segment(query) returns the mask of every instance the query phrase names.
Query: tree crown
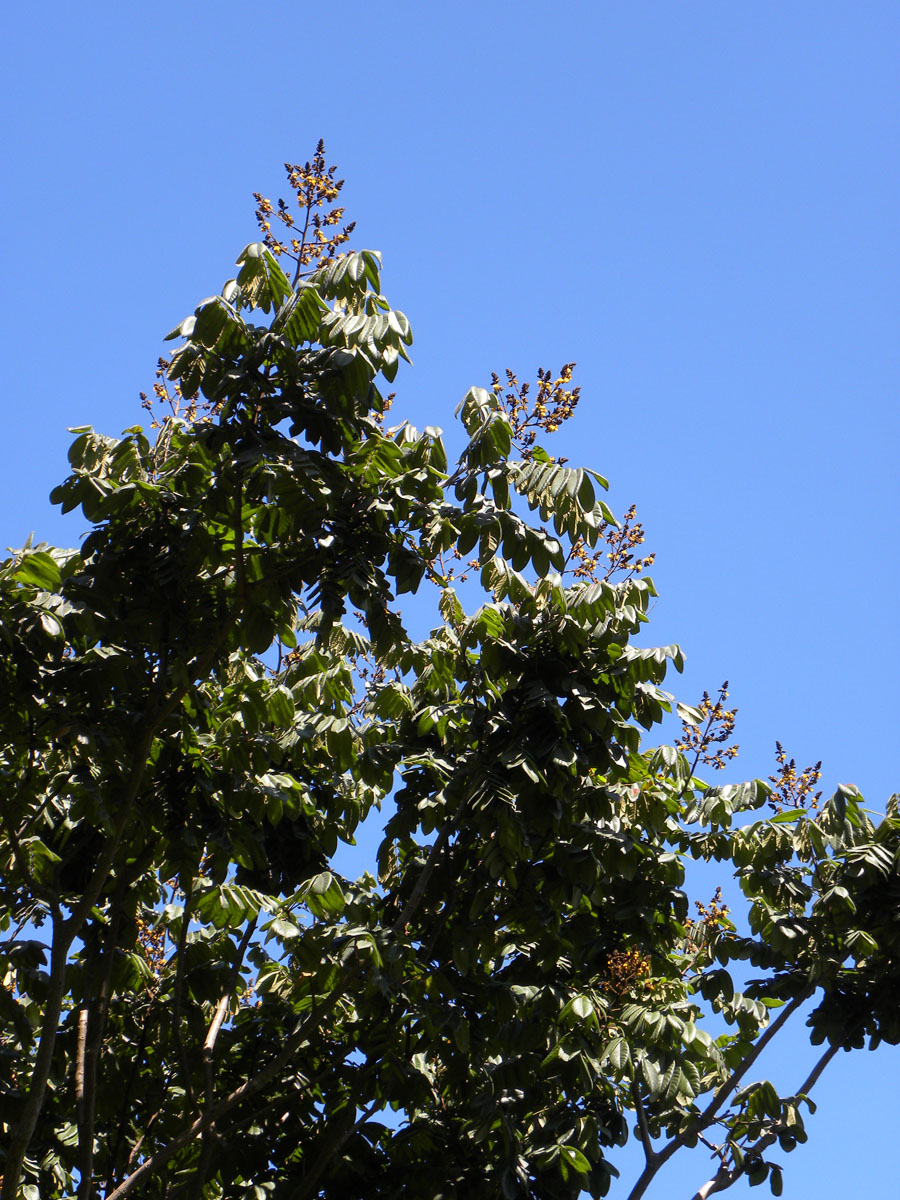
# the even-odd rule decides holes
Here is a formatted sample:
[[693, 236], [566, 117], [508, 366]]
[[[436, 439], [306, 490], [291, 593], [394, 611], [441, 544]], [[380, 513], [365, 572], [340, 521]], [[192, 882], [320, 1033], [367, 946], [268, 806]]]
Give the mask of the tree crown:
[[[618, 522], [604, 501], [605, 478], [552, 455], [543, 443], [578, 407], [572, 363], [525, 384], [512, 372], [468, 391], [458, 409], [465, 446], [450, 465], [440, 429], [388, 423], [394, 397], [383, 394], [413, 342], [408, 319], [382, 295], [380, 255], [348, 249], [337, 180], [320, 144], [311, 163], [285, 165], [297, 207], [255, 195], [262, 238], [241, 251], [237, 274], [169, 334], [178, 346], [160, 364], [147, 427], [135, 426], [118, 439], [75, 429], [68, 477], [52, 494], [64, 511], [79, 509], [91, 528], [77, 551], [30, 544], [0, 566], [3, 875], [1, 884], [3, 1055], [0, 1120], [6, 1131], [2, 1197], [449, 1197], [568, 1198], [606, 1194], [615, 1176], [614, 1155], [633, 1129], [646, 1155], [633, 1200], [679, 1147], [707, 1143], [714, 1162], [705, 1197], [745, 1176], [781, 1192], [781, 1167], [765, 1155], [803, 1142], [808, 1092], [837, 1049], [898, 1040], [897, 799], [877, 825], [848, 786], [821, 803], [817, 767], [800, 772], [781, 750], [775, 777], [727, 787], [699, 779], [735, 754], [726, 690], [691, 707], [661, 689], [681, 650], [637, 644], [655, 594], [634, 509]], [[806, 1080], [786, 1097], [754, 1072], [759, 1055], [794, 1012], [814, 996], [812, 1041], [825, 1047]], [[749, 909], [735, 925], [719, 894], [690, 910], [684, 863], [712, 859], [736, 873]], [[375, 871], [350, 880], [334, 870], [334, 854], [382, 804], [385, 816]], [[397, 597], [418, 591], [431, 593], [436, 626], [422, 639], [405, 629]], [[645, 744], [644, 735], [674, 710], [684, 723], [676, 745]]]

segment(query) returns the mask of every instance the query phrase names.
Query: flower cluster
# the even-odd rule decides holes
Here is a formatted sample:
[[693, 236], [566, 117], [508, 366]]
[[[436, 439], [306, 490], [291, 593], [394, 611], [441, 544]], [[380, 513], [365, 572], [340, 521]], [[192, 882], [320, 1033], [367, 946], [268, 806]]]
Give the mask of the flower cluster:
[[[276, 206], [259, 192], [252, 193], [257, 204], [255, 215], [265, 244], [275, 256], [291, 258], [296, 264], [296, 280], [303, 268], [333, 257], [339, 247], [347, 242], [355, 226], [353, 221], [339, 229], [345, 211], [342, 206], [326, 207], [336, 201], [345, 181], [335, 179], [336, 166], [326, 167], [324, 143], [320, 138], [313, 160], [302, 164], [284, 163], [288, 181], [295, 194], [298, 214], [292, 214], [286, 201], [279, 198]], [[272, 230], [273, 218], [284, 226], [284, 242]]]
[[776, 741], [776, 760], [778, 764], [778, 772], [768, 777], [774, 786], [769, 798], [769, 805], [776, 814], [788, 810], [808, 807], [814, 811], [817, 807], [823, 792], [814, 790], [821, 777], [822, 760], [798, 773], [795, 759], [788, 760], [781, 743]]
[[140, 392], [141, 407], [147, 411], [151, 418], [151, 429], [158, 429], [162, 426], [154, 407], [160, 404], [169, 408], [172, 416], [194, 423], [198, 416], [198, 399], [197, 395], [185, 400], [180, 386], [177, 382], [170, 386], [166, 376], [170, 361], [159, 357], [155, 374], [156, 382], [152, 385], [153, 397], [148, 397], [147, 392]]
[[166, 958], [165, 948], [166, 932], [163, 925], [150, 925], [141, 918], [137, 916], [137, 940], [143, 951], [143, 957], [154, 974], [157, 978], [165, 966]]
[[571, 568], [574, 577], [593, 582], [619, 576], [621, 581], [633, 577], [652, 565], [655, 560], [655, 552], [642, 557], [634, 552], [646, 540], [642, 523], [636, 520], [636, 506], [632, 505], [626, 512], [620, 526], [602, 524], [599, 548], [591, 550], [581, 537], [573, 542], [568, 561], [575, 564]]
[[684, 957], [682, 961], [682, 974], [691, 974], [712, 961], [712, 947], [717, 935], [723, 932], [734, 932], [734, 927], [729, 918], [730, 908], [722, 903], [722, 888], [717, 886], [714, 896], [707, 905], [699, 901], [694, 902], [698, 914], [696, 920], [689, 917], [684, 922], [685, 930]]
[[722, 892], [721, 887], [717, 887], [714, 896], [708, 905], [696, 900], [695, 904], [699, 919], [697, 924], [701, 924], [707, 929], [719, 928], [731, 925], [728, 920], [729, 908], [722, 904]]
[[573, 415], [580, 396], [580, 387], [569, 388], [575, 363], [563, 364], [558, 376], [554, 377], [551, 371], [539, 368], [535, 388], [528, 382], [520, 383], [516, 374], [509, 369], [505, 371], [505, 384], [496, 373], [492, 373], [492, 390], [501, 401], [509, 417], [514, 437], [524, 458], [529, 458], [539, 430], [552, 434]]
[[682, 737], [676, 741], [676, 748], [683, 753], [695, 755], [694, 766], [700, 761], [716, 770], [722, 770], [729, 759], [737, 758], [739, 745], [723, 746], [733, 737], [737, 709], [728, 709], [725, 705], [728, 695], [728, 681], [720, 687], [717, 700], [713, 702], [708, 693], [704, 692], [698, 710], [701, 719], [696, 725], [684, 720]]
[[[326, 166], [324, 142], [320, 139], [312, 160], [302, 164], [284, 163], [288, 181], [296, 197], [298, 216], [292, 214], [286, 201], [279, 198], [276, 206], [259, 192], [252, 193], [257, 205], [255, 215], [266, 246], [277, 257], [285, 256], [296, 264], [295, 285], [304, 267], [313, 268], [336, 254], [337, 249], [348, 241], [356, 222], [351, 222], [339, 229], [345, 211], [342, 206], [326, 207], [336, 200], [344, 184], [343, 180], [335, 179], [336, 166]], [[152, 429], [160, 429], [162, 422], [158, 415], [157, 406], [170, 409], [172, 416], [193, 423], [200, 417], [209, 415], [212, 406], [198, 405], [198, 397], [184, 397], [177, 382], [170, 388], [166, 378], [169, 361], [160, 358], [151, 395], [140, 392], [141, 405], [150, 415]], [[272, 220], [281, 221], [287, 239], [283, 242], [272, 230]], [[390, 406], [392, 394], [385, 405], [385, 412]]]
[[606, 957], [606, 974], [603, 985], [607, 991], [620, 996], [630, 992], [650, 975], [650, 962], [646, 955], [635, 949], [613, 951]]

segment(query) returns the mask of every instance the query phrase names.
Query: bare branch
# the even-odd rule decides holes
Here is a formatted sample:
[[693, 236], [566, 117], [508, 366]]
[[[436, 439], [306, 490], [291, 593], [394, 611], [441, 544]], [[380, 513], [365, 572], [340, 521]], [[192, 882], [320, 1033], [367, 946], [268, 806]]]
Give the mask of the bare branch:
[[417, 879], [409, 898], [391, 928], [394, 934], [402, 932], [421, 902], [428, 884], [435, 869], [439, 859], [451, 836], [455, 826], [455, 821], [450, 821], [441, 830], [435, 841], [432, 845], [425, 863]]
[[815, 1065], [807, 1078], [801, 1086], [796, 1095], [808, 1095], [830, 1062], [837, 1053], [839, 1049], [839, 1045], [832, 1045], [822, 1055]]
[[[217, 1005], [202, 1048], [205, 1096], [205, 1108], [208, 1112], [214, 1103], [215, 1087], [214, 1052], [215, 1044], [228, 1011], [246, 950], [257, 924], [256, 917], [246, 927], [237, 951], [228, 988], [221, 997]], [[200, 1187], [205, 1183], [211, 1162], [214, 1145], [214, 1127], [212, 1123], [202, 1132], [203, 1147], [200, 1159], [195, 1175], [195, 1186]]]

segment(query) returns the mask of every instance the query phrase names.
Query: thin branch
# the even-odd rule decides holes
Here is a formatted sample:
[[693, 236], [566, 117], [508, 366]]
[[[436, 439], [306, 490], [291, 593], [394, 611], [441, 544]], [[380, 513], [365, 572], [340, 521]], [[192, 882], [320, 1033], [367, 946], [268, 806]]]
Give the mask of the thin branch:
[[391, 932], [395, 935], [403, 931], [420, 905], [429, 882], [438, 864], [439, 860], [451, 837], [458, 826], [466, 807], [465, 800], [456, 814], [441, 830], [431, 847], [428, 856], [409, 897], [401, 912], [391, 926]]
[[[230, 991], [222, 995], [218, 1003], [210, 1026], [202, 1048], [202, 1059], [205, 1094], [205, 1110], [209, 1111], [214, 1103], [215, 1077], [213, 1053], [216, 1039], [228, 1010], [231, 995]], [[192, 1185], [199, 1190], [206, 1181], [210, 1168], [215, 1140], [214, 1125], [212, 1121], [201, 1134], [202, 1146], [200, 1158], [193, 1176]]]
[[746, 1056], [740, 1066], [715, 1092], [709, 1104], [683, 1132], [674, 1137], [660, 1150], [656, 1152], [653, 1162], [648, 1162], [628, 1196], [627, 1200], [640, 1200], [657, 1172], [676, 1152], [692, 1138], [700, 1134], [715, 1120], [717, 1112], [767, 1046], [797, 1009], [808, 999], [814, 989], [808, 987], [786, 1004], [776, 1020], [770, 1024]]
[[[229, 1003], [246, 949], [257, 923], [255, 918], [246, 928], [236, 955], [229, 986], [219, 1000], [201, 1050], [205, 1090], [205, 1106], [208, 1111], [213, 1102], [215, 1076], [213, 1054], [218, 1035], [228, 1011]], [[176, 995], [174, 1006], [177, 1010], [175, 1038], [179, 1060], [179, 1068], [187, 1080], [186, 1090], [193, 1100], [184, 1048], [180, 1035], [180, 984], [179, 973], [183, 967], [183, 953], [189, 919], [189, 896], [185, 893], [185, 907], [183, 913], [178, 947], [169, 961], [176, 961], [176, 977], [172, 992]], [[200, 1159], [192, 1179], [186, 1187], [199, 1187], [204, 1183], [212, 1160], [214, 1141], [211, 1124], [203, 1133], [203, 1146]], [[107, 1194], [112, 1186], [111, 1178], [106, 1185]], [[147, 1025], [145, 1021], [142, 1044]], [[123, 1128], [120, 1123], [120, 1142]]]
[[[246, 950], [257, 924], [255, 917], [245, 929], [236, 954], [228, 987], [221, 997], [217, 1005], [203, 1044], [202, 1053], [205, 1093], [205, 1110], [209, 1111], [214, 1104], [215, 1086], [214, 1054], [215, 1044], [228, 1010]], [[199, 1186], [205, 1183], [213, 1148], [213, 1126], [211, 1123], [203, 1133], [203, 1149], [196, 1173], [196, 1180]]]
[[[777, 1140], [779, 1133], [783, 1131], [783, 1127], [779, 1122], [744, 1151], [742, 1164], [729, 1169], [723, 1163], [715, 1175], [705, 1182], [691, 1200], [707, 1200], [710, 1196], [728, 1189], [746, 1172], [746, 1164], [761, 1157], [762, 1153]], [[821, 1056], [806, 1079], [802, 1084], [796, 1095], [807, 1095], [811, 1090], [839, 1049], [839, 1045], [831, 1045]]]
[[305, 222], [300, 241], [300, 247], [297, 253], [297, 265], [292, 285], [295, 289], [301, 274], [301, 268], [303, 264], [303, 253], [306, 247], [306, 238], [309, 226], [313, 205], [312, 198], [307, 203], [307, 209]]
[[839, 1045], [833, 1045], [826, 1050], [815, 1065], [807, 1078], [801, 1086], [796, 1095], [808, 1095], [830, 1062], [837, 1053], [839, 1049]]
[[712, 1121], [723, 1103], [734, 1090], [771, 1041], [780, 1031], [793, 1014], [809, 997], [815, 989], [807, 987], [784, 1006], [780, 1014], [766, 1029], [744, 1059], [740, 1067], [716, 1090], [710, 1103], [693, 1124], [689, 1130], [680, 1136], [680, 1145], [694, 1133], [704, 1131]]
[[[108, 1194], [113, 1186], [118, 1173], [117, 1168], [126, 1134], [126, 1125], [133, 1087], [142, 1063], [147, 1042], [151, 1018], [155, 1015], [154, 1010], [158, 996], [152, 996], [146, 1010], [137, 1047], [132, 1057], [131, 1068], [123, 1092], [123, 1096], [119, 1111], [118, 1126], [112, 1152], [109, 1156], [109, 1169], [104, 1188], [104, 1195]], [[159, 1110], [147, 1121], [142, 1123], [142, 1129], [139, 1137], [128, 1153], [123, 1170], [128, 1170], [153, 1123], [163, 1110]], [[161, 1092], [165, 1096], [168, 1090], [172, 1074], [171, 1069], [166, 1075]]]
[[309, 1038], [311, 1030], [332, 1012], [359, 971], [359, 966], [354, 966], [347, 971], [342, 986], [335, 987], [320, 1006], [310, 1013], [287, 1040], [279, 1053], [260, 1071], [206, 1110], [179, 1134], [147, 1159], [113, 1191], [106, 1196], [106, 1200], [120, 1200], [130, 1194], [158, 1169], [166, 1164], [177, 1151], [194, 1140], [219, 1119], [262, 1090], [295, 1058], [298, 1050]]
[[33, 921], [35, 911], [39, 906], [33, 903], [27, 903], [26, 907], [25, 914], [18, 922], [8, 937], [3, 940], [2, 944], [7, 950], [17, 943], [19, 935], [26, 926]]
[[636, 1112], [641, 1142], [644, 1152], [646, 1163], [649, 1167], [655, 1160], [658, 1155], [653, 1146], [646, 1112], [636, 1080], [632, 1080], [631, 1089], [632, 1098]]
[[[308, 1034], [305, 1021], [271, 1062], [254, 1076], [210, 1108], [155, 1153], [149, 1157], [113, 1191], [107, 1196], [105, 1200], [120, 1200], [129, 1195], [160, 1167], [164, 1166], [177, 1151], [194, 1140], [220, 1118], [267, 1086], [292, 1059]], [[333, 994], [335, 1004], [340, 993], [336, 990]]]

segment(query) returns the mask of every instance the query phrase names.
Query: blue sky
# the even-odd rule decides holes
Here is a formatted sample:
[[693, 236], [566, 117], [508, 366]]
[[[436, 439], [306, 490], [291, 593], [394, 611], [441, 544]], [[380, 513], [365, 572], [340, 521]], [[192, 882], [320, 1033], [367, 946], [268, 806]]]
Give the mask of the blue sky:
[[[84, 530], [52, 511], [46, 495], [65, 472], [66, 426], [90, 424], [113, 434], [141, 419], [137, 391], [149, 389], [163, 333], [229, 277], [236, 253], [255, 236], [251, 191], [282, 195], [281, 162], [307, 159], [320, 135], [347, 182], [342, 198], [358, 223], [354, 243], [383, 251], [385, 292], [413, 321], [415, 367], [399, 377], [397, 409], [417, 423], [448, 426], [464, 390], [509, 365], [525, 375], [577, 359], [583, 401], [554, 449], [611, 477], [614, 509], [637, 503], [660, 592], [647, 640], [682, 643], [689, 667], [673, 685], [688, 702], [728, 677], [738, 716], [739, 774], [769, 774], [776, 737], [802, 765], [823, 758], [826, 784], [855, 781], [876, 810], [900, 784], [896, 730], [898, 542], [898, 206], [900, 6], [887, 2], [675, 2], [371, 4], [160, 3], [149, 5], [37, 3], [7, 7], [0, 61], [6, 125], [2, 217], [7, 283], [1, 296], [6, 392], [0, 446], [2, 543], [19, 546], [27, 535], [72, 544]], [[819, 1085], [810, 1143], [785, 1160], [787, 1196], [891, 1192], [895, 1051], [840, 1057]], [[674, 1162], [649, 1199], [693, 1194], [703, 1167]], [[799, 1041], [777, 1065], [792, 1079], [804, 1074]]]

